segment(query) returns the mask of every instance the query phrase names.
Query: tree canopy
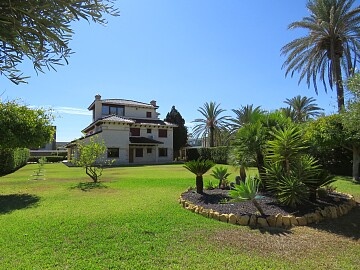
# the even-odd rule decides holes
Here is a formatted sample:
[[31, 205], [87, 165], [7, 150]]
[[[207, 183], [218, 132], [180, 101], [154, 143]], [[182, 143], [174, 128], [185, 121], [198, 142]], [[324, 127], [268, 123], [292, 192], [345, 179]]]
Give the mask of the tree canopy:
[[3, 102], [5, 103], [0, 102], [0, 148], [37, 148], [42, 146], [51, 141], [54, 131], [52, 124], [53, 117], [50, 112], [43, 109], [32, 109], [24, 105], [21, 105], [14, 101]]
[[32, 62], [36, 72], [43, 72], [44, 68], [51, 69], [55, 69], [55, 65], [61, 65], [68, 62], [68, 59], [72, 51], [69, 46], [69, 41], [71, 40], [74, 33], [71, 26], [71, 22], [83, 19], [97, 23], [106, 24], [105, 14], [118, 15], [118, 10], [114, 7], [113, 0], [47, 0], [43, 1], [35, 0], [9, 0], [0, 2], [0, 74], [5, 76], [15, 84], [24, 83], [28, 77], [23, 75], [18, 65], [27, 59]]
[[310, 14], [299, 21], [295, 21], [289, 25], [288, 29], [299, 29], [306, 30], [308, 34], [302, 37], [296, 39], [285, 45], [281, 50], [281, 54], [288, 56], [283, 65], [286, 69], [286, 75], [291, 74], [292, 77], [296, 71], [300, 74], [299, 83], [305, 78], [308, 88], [312, 82], [316, 93], [318, 93], [317, 83], [318, 77], [322, 81], [326, 92], [328, 84], [332, 90], [334, 84], [336, 85], [338, 106], [339, 113], [344, 106], [344, 95], [343, 74], [348, 77], [352, 75], [356, 67], [356, 62], [360, 55], [360, 6], [353, 8], [354, 0], [309, 0], [306, 4]]
[[173, 129], [173, 147], [174, 151], [179, 151], [182, 147], [186, 146], [188, 133], [187, 131], [187, 127], [185, 125], [185, 121], [181, 115], [175, 107], [176, 106], [172, 106], [171, 111], [167, 114], [165, 119], [164, 120], [164, 121], [178, 125], [177, 126], [177, 127]]

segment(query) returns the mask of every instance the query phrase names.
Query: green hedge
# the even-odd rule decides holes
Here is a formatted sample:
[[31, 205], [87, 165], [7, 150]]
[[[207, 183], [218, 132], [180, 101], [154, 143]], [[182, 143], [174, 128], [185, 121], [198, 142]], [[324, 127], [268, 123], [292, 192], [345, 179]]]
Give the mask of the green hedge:
[[[46, 158], [46, 162], [52, 162], [50, 163], [60, 162], [67, 159], [67, 156], [60, 155], [58, 156], [44, 156], [42, 157]], [[40, 158], [43, 158], [40, 156], [31, 156], [28, 161], [29, 162], [34, 162], [38, 163]]]
[[0, 173], [1, 175], [8, 174], [15, 171], [26, 164], [29, 158], [29, 149], [23, 148], [17, 148], [15, 149], [4, 149], [0, 150]]
[[216, 163], [223, 164], [227, 164], [228, 157], [230, 149], [231, 148], [224, 146], [220, 146], [222, 147], [202, 148], [191, 148], [187, 149], [187, 160], [195, 160], [200, 158], [202, 159], [206, 159], [211, 160]]

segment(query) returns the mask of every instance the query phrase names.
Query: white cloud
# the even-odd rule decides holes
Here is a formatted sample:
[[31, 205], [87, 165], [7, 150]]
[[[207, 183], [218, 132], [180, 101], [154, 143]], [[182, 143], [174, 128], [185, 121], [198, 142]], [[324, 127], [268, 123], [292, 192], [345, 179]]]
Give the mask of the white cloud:
[[86, 109], [77, 108], [71, 107], [52, 107], [53, 110], [58, 113], [63, 114], [80, 115], [85, 115], [87, 116], [92, 115], [92, 112]]

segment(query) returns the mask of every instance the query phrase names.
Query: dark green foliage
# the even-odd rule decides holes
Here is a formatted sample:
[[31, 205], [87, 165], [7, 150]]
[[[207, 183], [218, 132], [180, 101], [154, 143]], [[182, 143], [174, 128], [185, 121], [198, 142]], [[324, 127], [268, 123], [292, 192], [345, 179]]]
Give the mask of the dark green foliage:
[[72, 28], [73, 22], [82, 19], [103, 24], [107, 23], [104, 17], [105, 14], [118, 15], [117, 10], [114, 8], [112, 0], [59, 0], [47, 1], [29, 0], [25, 1], [21, 0], [10, 0], [8, 1], [1, 1], [0, 12], [0, 35], [1, 39], [0, 52], [0, 74], [5, 76], [13, 82], [17, 84], [25, 82], [26, 77], [24, 77], [18, 67], [24, 60], [30, 60], [37, 72], [43, 72], [44, 69], [55, 69], [55, 65], [61, 65], [64, 63], [68, 63], [68, 59], [72, 52], [68, 45], [74, 33]]
[[42, 109], [31, 109], [24, 105], [21, 105], [14, 101], [3, 102], [5, 103], [0, 102], [0, 148], [38, 148], [51, 141], [54, 131], [52, 124], [52, 116], [50, 112]]
[[207, 148], [203, 147], [199, 148], [191, 148], [187, 149], [187, 160], [192, 161], [190, 160], [205, 159], [211, 160], [215, 163], [220, 164], [227, 164], [229, 154], [230, 150], [230, 147], [224, 146], [218, 146], [220, 147], [215, 147]]
[[219, 167], [215, 167], [215, 168], [212, 172], [211, 176], [215, 177], [214, 178], [219, 180], [219, 184], [218, 187], [221, 188], [228, 188], [229, 186], [229, 182], [227, 181], [227, 177], [232, 173], [228, 173], [227, 168], [221, 166]]
[[298, 178], [292, 175], [284, 175], [277, 181], [276, 186], [276, 194], [278, 201], [282, 204], [287, 205], [294, 208], [299, 205], [305, 204], [309, 199], [309, 190], [305, 184]]
[[180, 113], [176, 110], [175, 106], [172, 106], [172, 108], [170, 112], [169, 112], [164, 120], [164, 121], [175, 124], [178, 126], [173, 129], [173, 148], [175, 152], [174, 158], [178, 157], [179, 153], [179, 151], [181, 148], [186, 146], [187, 142], [188, 133], [187, 128], [185, 125], [185, 121], [182, 117]]
[[[46, 161], [51, 163], [54, 162], [60, 162], [67, 159], [67, 157], [62, 155], [58, 155], [60, 156], [44, 156], [45, 159], [46, 157]], [[38, 156], [34, 157], [36, 156], [30, 156], [28, 160], [28, 162], [37, 162], [35, 163], [39, 162], [39, 160], [43, 157]]]
[[2, 175], [10, 173], [15, 171], [26, 164], [28, 160], [29, 156], [29, 149], [23, 148], [17, 148], [15, 149], [0, 149], [0, 175]]
[[208, 160], [204, 160], [198, 159], [200, 160], [195, 160], [186, 162], [183, 167], [185, 168], [196, 175], [196, 183], [197, 193], [202, 194], [203, 192], [203, 175], [215, 165], [212, 161]]

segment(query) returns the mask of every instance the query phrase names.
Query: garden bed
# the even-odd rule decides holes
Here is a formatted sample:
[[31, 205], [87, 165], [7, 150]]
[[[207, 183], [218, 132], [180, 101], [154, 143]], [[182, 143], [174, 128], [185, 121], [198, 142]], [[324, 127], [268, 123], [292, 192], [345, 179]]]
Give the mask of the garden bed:
[[335, 192], [330, 193], [327, 197], [318, 200], [314, 203], [310, 203], [296, 209], [284, 206], [278, 204], [275, 198], [266, 193], [260, 193], [257, 199], [265, 214], [264, 217], [259, 213], [251, 201], [237, 202], [230, 202], [230, 198], [228, 195], [228, 190], [215, 189], [213, 190], [205, 190], [203, 194], [199, 194], [193, 190], [189, 190], [183, 193], [180, 198], [180, 203], [187, 209], [211, 218], [218, 219], [223, 221], [241, 225], [259, 226], [266, 227], [288, 227], [300, 225], [305, 225], [318, 222], [324, 219], [331, 218], [337, 218], [347, 213], [356, 203], [351, 195]]

